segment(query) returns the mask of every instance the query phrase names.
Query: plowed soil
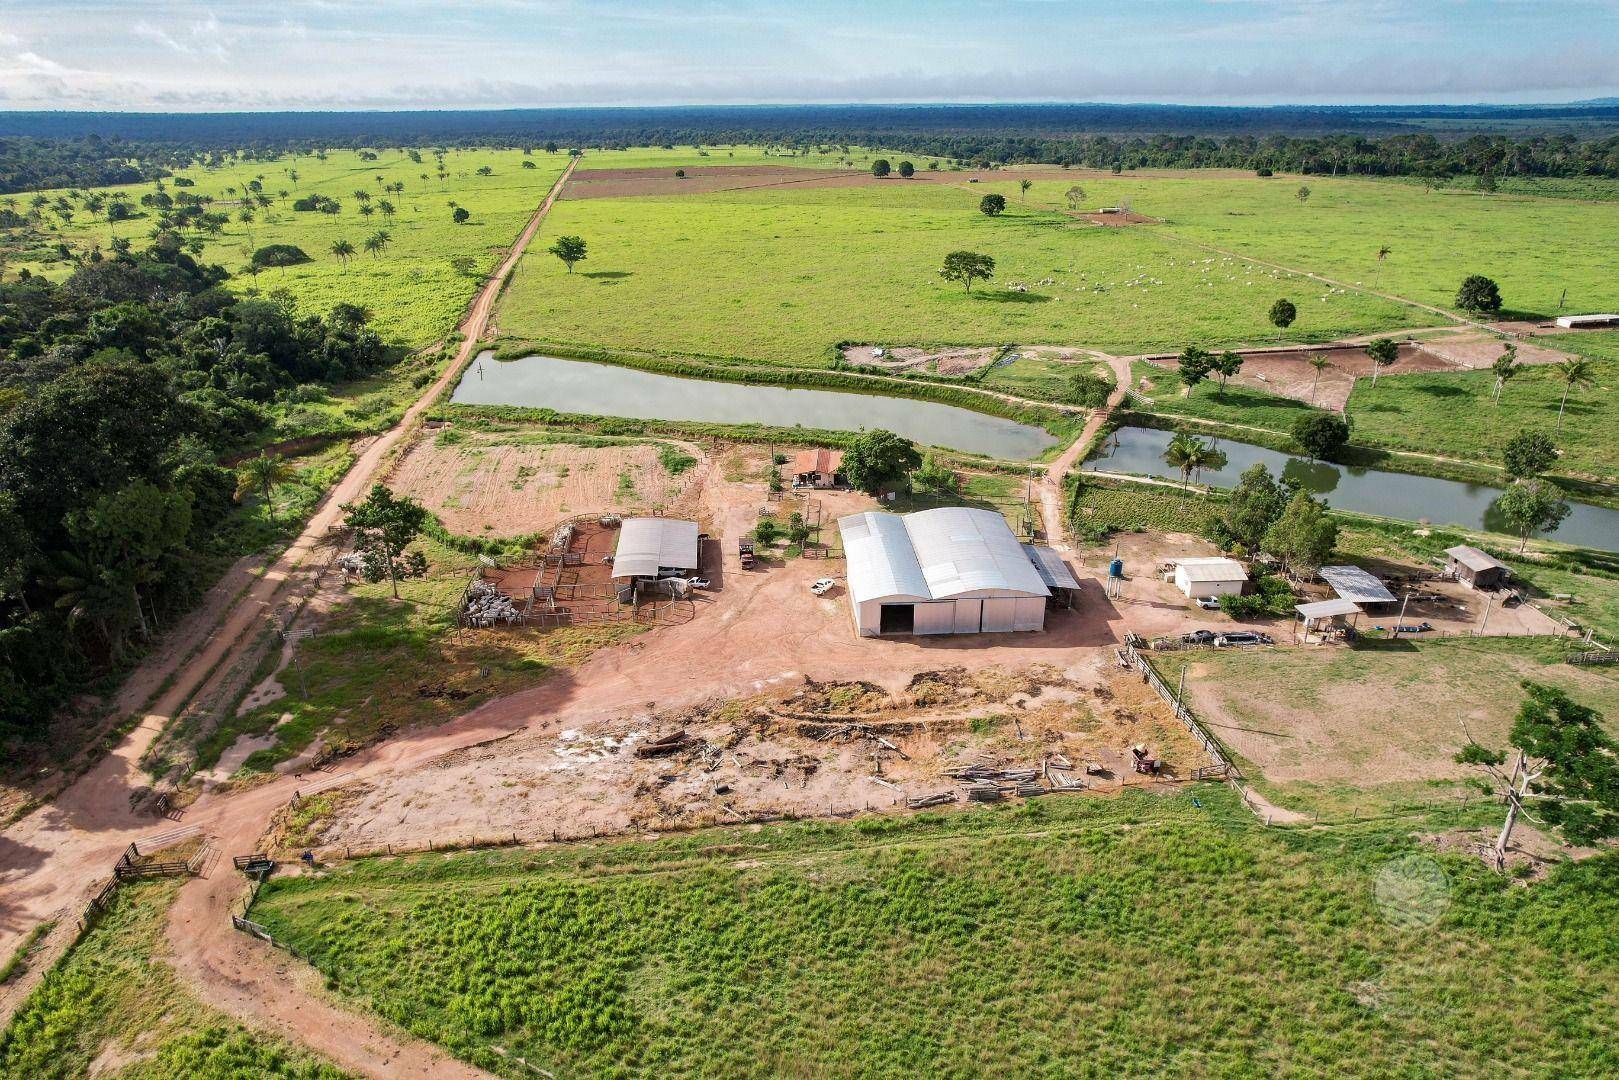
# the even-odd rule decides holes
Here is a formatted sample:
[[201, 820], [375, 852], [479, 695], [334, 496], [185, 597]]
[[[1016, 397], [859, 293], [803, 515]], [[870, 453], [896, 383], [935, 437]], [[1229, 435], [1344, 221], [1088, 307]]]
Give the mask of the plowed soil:
[[627, 513], [676, 507], [691, 491], [703, 468], [701, 450], [683, 445], [682, 451], [699, 459], [699, 464], [673, 476], [661, 464], [656, 443], [593, 448], [562, 443], [515, 444], [473, 433], [460, 443], [448, 443], [442, 438], [426, 437], [402, 460], [393, 477], [394, 488], [419, 500], [458, 535], [510, 537], [538, 532], [574, 515], [613, 512]]

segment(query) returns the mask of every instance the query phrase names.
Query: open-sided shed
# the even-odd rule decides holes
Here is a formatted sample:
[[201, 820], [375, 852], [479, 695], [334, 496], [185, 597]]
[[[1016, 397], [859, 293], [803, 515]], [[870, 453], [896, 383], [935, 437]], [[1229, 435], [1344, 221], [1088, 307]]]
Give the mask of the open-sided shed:
[[847, 581], [857, 633], [863, 636], [1029, 631], [1043, 629], [1047, 600], [1052, 594], [1034, 560], [999, 513], [974, 508], [946, 507], [903, 516], [880, 512], [866, 512], [841, 518], [838, 522], [847, 559]]
[[1510, 568], [1476, 547], [1460, 545], [1446, 550], [1447, 568], [1456, 579], [1477, 589], [1494, 590], [1503, 585], [1510, 574]]
[[697, 569], [699, 565], [699, 535], [697, 522], [667, 518], [646, 517], [625, 519], [622, 523], [612, 563], [614, 579], [651, 579]]
[[1363, 568], [1350, 565], [1322, 566], [1317, 573], [1333, 590], [1338, 597], [1364, 607], [1396, 603], [1397, 599], [1378, 578]]

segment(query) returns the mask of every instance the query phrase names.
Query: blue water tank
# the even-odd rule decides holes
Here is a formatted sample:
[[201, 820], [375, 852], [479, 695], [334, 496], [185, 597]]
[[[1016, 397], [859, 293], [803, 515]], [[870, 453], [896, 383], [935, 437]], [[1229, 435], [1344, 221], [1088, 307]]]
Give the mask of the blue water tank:
[[1124, 564], [1121, 558], [1116, 558], [1111, 561], [1108, 572], [1110, 577], [1122, 579], [1124, 572]]

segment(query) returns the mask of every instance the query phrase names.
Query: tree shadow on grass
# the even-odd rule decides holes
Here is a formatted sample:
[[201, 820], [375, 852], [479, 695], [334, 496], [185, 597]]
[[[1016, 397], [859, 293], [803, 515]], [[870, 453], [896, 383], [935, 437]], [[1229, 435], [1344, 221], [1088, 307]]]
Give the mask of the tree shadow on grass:
[[1020, 304], [1037, 304], [1050, 302], [1052, 297], [1044, 294], [1019, 292], [1014, 290], [979, 290], [972, 295], [977, 299], [983, 301]]
[[588, 278], [595, 279], [618, 280], [633, 276], [633, 272], [625, 271], [594, 271], [581, 273], [581, 276]]

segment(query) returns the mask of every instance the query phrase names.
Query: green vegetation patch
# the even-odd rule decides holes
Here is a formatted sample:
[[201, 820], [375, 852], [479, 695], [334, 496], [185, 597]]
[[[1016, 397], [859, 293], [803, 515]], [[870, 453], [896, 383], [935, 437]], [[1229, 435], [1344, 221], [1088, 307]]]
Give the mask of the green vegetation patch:
[[126, 1080], [165, 1080], [181, 1076], [200, 1080], [238, 1080], [245, 1077], [286, 1078], [290, 1080], [341, 1080], [346, 1074], [276, 1039], [251, 1031], [197, 999], [180, 982], [165, 959], [168, 910], [180, 882], [169, 880], [126, 885], [120, 891], [114, 907], [43, 980], [0, 1037], [0, 1075], [35, 1080], [71, 1080], [92, 1075], [115, 1075]]
[[1404, 830], [1368, 826], [1309, 833], [1259, 827], [1226, 788], [1198, 787], [1173, 796], [1046, 800], [1003, 809], [711, 832], [695, 838], [347, 864], [321, 877], [272, 880], [254, 916], [300, 945], [345, 995], [488, 1069], [518, 1077], [514, 1055], [557, 1073], [679, 1076], [1032, 1074], [1297, 1076], [1492, 1075], [1506, 1062], [1531, 1060], [1545, 1074], [1592, 1075], [1619, 1069], [1610, 1016], [1619, 949], [1609, 929], [1619, 913], [1619, 862], [1610, 856], [1563, 867], [1534, 888], [1516, 888], [1464, 855], [1436, 855], [1448, 904], [1435, 926], [1404, 930], [1379, 915], [1371, 882], [1390, 861], [1423, 850]]

